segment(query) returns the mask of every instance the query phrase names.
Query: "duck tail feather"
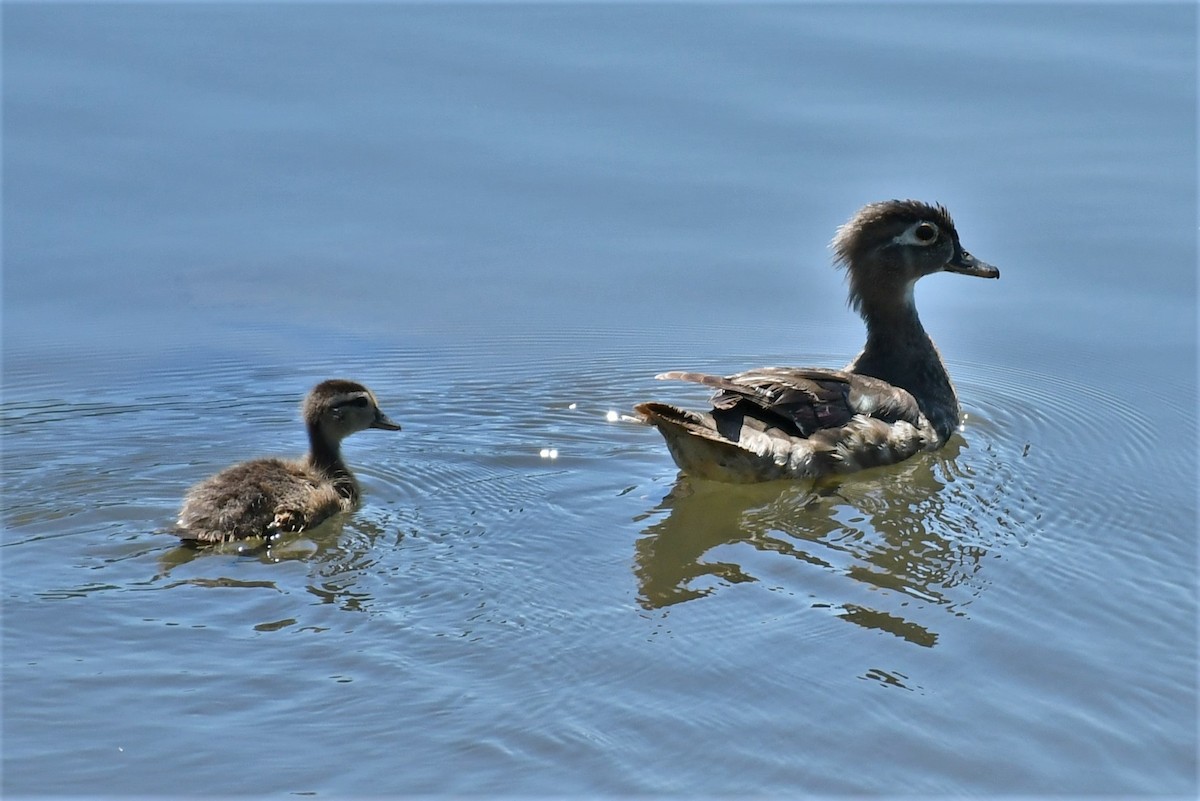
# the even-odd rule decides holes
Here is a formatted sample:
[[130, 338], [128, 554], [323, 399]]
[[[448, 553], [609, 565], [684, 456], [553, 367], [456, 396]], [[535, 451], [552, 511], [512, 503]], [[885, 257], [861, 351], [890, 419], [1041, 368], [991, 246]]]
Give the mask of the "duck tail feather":
[[788, 468], [774, 459], [771, 453], [757, 451], [743, 443], [729, 438], [713, 415], [692, 412], [661, 402], [647, 402], [635, 407], [636, 411], [660, 431], [675, 462], [683, 472], [695, 478], [735, 483], [754, 482], [782, 478], [788, 476]]
[[700, 384], [721, 389], [729, 390], [740, 393], [747, 393], [747, 387], [739, 384], [727, 377], [688, 371], [670, 371], [655, 375], [656, 380], [677, 380]]

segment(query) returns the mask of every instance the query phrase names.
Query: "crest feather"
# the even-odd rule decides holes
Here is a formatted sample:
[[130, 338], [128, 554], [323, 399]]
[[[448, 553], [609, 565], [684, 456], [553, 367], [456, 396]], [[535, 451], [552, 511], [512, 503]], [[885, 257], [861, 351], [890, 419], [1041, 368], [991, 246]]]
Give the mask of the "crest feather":
[[[933, 222], [942, 230], [956, 232], [953, 220], [944, 206], [911, 199], [894, 199], [870, 203], [864, 206], [849, 220], [838, 228], [830, 244], [834, 254], [834, 265], [849, 272], [850, 265], [860, 261], [868, 252], [882, 247], [894, 234], [893, 229], [924, 220]], [[849, 304], [854, 310], [860, 310], [862, 301], [861, 293], [855, 283], [855, 276], [851, 273], [848, 277], [850, 285]]]

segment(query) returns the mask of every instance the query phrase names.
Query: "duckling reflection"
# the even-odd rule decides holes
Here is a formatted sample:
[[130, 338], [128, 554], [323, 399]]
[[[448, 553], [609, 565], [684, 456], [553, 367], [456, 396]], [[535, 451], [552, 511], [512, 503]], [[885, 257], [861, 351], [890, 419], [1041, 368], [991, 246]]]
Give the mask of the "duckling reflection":
[[229, 467], [189, 490], [178, 520], [178, 537], [191, 541], [218, 543], [307, 530], [339, 511], [352, 511], [361, 495], [358, 483], [340, 455], [340, 442], [349, 435], [370, 428], [400, 431], [400, 427], [380, 410], [374, 394], [359, 383], [334, 378], [316, 385], [304, 401], [303, 414], [311, 446], [308, 455], [301, 460], [257, 459]]
[[345, 529], [346, 517], [335, 515], [321, 522], [319, 527], [309, 530], [299, 537], [253, 537], [212, 542], [199, 541], [181, 537], [179, 544], [160, 553], [158, 563], [161, 576], [166, 576], [176, 569], [199, 559], [214, 556], [236, 556], [254, 559], [264, 564], [296, 561], [322, 563], [342, 539]]
[[[839, 617], [864, 627], [882, 630], [924, 647], [935, 645], [938, 636], [924, 610], [934, 607], [958, 616], [984, 585], [977, 574], [990, 550], [971, 513], [961, 513], [957, 507], [977, 506], [978, 499], [970, 496], [955, 461], [963, 442], [956, 435], [942, 452], [922, 456], [871, 475], [870, 481], [806, 482], [733, 485], [680, 478], [655, 511], [667, 514], [646, 527], [635, 547], [635, 571], [639, 584], [639, 601], [644, 608], [658, 609], [711, 594], [722, 586], [758, 581], [751, 567], [777, 555], [791, 558], [810, 579], [801, 593], [810, 597], [812, 608], [827, 608]], [[740, 545], [755, 549], [739, 559]]]
[[[233, 579], [223, 574], [223, 560], [215, 563], [219, 573], [207, 575], [202, 573], [213, 555], [230, 555], [267, 564], [290, 561], [304, 563], [308, 578], [304, 588], [318, 603], [313, 606], [332, 605], [345, 612], [368, 612], [379, 590], [374, 586], [379, 580], [376, 569], [380, 542], [398, 545], [405, 537], [414, 514], [405, 509], [398, 517], [388, 514], [377, 517], [337, 515], [300, 537], [233, 541], [209, 544], [199, 548], [185, 542], [159, 554], [156, 581], [166, 579], [173, 573], [180, 577], [172, 579], [168, 586], [186, 585], [226, 589], [237, 588], [254, 591], [285, 592], [271, 579]], [[255, 626], [270, 626], [269, 620]]]

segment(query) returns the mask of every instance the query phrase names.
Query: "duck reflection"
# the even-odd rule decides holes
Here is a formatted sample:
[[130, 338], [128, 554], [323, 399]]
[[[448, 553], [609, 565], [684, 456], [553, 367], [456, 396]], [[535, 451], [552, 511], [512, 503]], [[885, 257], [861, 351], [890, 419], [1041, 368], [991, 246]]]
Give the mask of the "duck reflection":
[[[805, 573], [804, 586], [788, 587], [845, 620], [867, 628], [881, 630], [922, 646], [933, 647], [938, 637], [929, 622], [911, 619], [931, 606], [958, 615], [983, 586], [978, 573], [990, 551], [987, 532], [977, 522], [989, 519], [975, 480], [956, 461], [964, 441], [956, 435], [942, 451], [835, 483], [799, 482], [739, 485], [694, 482], [683, 475], [659, 505], [642, 519], [653, 519], [636, 545], [635, 570], [639, 583], [639, 602], [647, 609], [660, 609], [712, 593], [721, 586], [759, 580], [748, 565], [763, 566], [763, 558], [787, 557]], [[755, 550], [738, 559], [742, 545]]]
[[[215, 564], [224, 564], [218, 557], [235, 556], [267, 563], [298, 561], [309, 564], [309, 580], [304, 589], [325, 604], [333, 604], [346, 611], [366, 611], [372, 600], [372, 595], [360, 587], [362, 574], [374, 564], [373, 546], [389, 535], [383, 526], [363, 516], [350, 520], [350, 514], [339, 514], [299, 536], [282, 535], [271, 538], [257, 538], [226, 543], [195, 545], [186, 542], [161, 554], [159, 559], [160, 579], [196, 560], [218, 558]], [[275, 588], [274, 582], [262, 580], [239, 580], [222, 577], [216, 578], [191, 577], [178, 582], [196, 586], [219, 587]], [[392, 532], [397, 541], [404, 534]]]

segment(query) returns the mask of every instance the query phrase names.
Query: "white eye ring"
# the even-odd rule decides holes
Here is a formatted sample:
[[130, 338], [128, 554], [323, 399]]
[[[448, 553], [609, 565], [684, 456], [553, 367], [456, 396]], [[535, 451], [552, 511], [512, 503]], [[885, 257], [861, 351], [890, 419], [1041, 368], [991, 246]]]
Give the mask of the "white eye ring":
[[940, 233], [936, 225], [927, 221], [921, 221], [906, 229], [892, 240], [894, 244], [904, 245], [929, 246], [939, 241]]

